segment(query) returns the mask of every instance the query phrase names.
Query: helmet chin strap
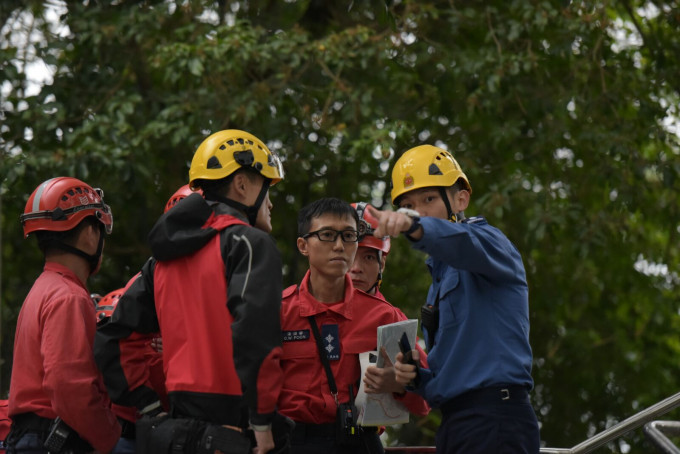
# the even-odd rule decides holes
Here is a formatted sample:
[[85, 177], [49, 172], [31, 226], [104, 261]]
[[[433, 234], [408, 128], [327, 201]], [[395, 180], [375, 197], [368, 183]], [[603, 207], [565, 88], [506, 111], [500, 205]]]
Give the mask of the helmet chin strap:
[[204, 191], [206, 199], [213, 200], [226, 204], [245, 213], [249, 223], [252, 226], [256, 226], [255, 225], [260, 207], [263, 202], [271, 183], [271, 179], [264, 178], [262, 186], [253, 206], [248, 206], [210, 191]]
[[366, 293], [370, 294], [373, 290], [374, 289], [378, 290], [381, 284], [382, 280], [382, 256], [383, 252], [381, 250], [377, 250], [378, 259], [379, 267], [379, 271], [375, 283], [370, 287]]
[[463, 221], [465, 218], [464, 212], [454, 213], [451, 207], [448, 196], [446, 187], [439, 187], [440, 194], [443, 201], [447, 210], [447, 219], [454, 223]]
[[82, 250], [57, 240], [47, 241], [46, 246], [60, 249], [64, 251], [84, 258], [88, 263], [90, 270], [90, 275], [95, 274], [98, 270], [99, 265], [103, 250], [104, 240], [104, 234], [101, 228], [97, 249], [94, 255], [88, 254]]

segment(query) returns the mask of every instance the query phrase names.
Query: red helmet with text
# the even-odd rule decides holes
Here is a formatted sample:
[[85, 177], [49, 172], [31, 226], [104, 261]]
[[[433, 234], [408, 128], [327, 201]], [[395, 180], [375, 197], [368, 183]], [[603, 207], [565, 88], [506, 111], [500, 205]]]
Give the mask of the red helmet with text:
[[202, 190], [199, 188], [192, 190], [188, 184], [185, 184], [178, 189], [170, 198], [167, 202], [164, 209], [164, 213], [171, 209], [173, 207], [181, 200], [194, 193], [202, 194]]
[[357, 212], [359, 219], [359, 224], [358, 228], [360, 240], [358, 244], [360, 246], [368, 247], [380, 251], [386, 255], [389, 253], [391, 245], [390, 238], [389, 236], [381, 238], [375, 237], [373, 234], [374, 230], [378, 227], [378, 220], [366, 209], [367, 203], [365, 202], [351, 203], [352, 206]]
[[20, 217], [25, 237], [36, 231], [67, 231], [76, 227], [81, 221], [89, 216], [94, 216], [103, 226], [106, 232], [111, 234], [113, 223], [113, 217], [109, 206], [104, 203], [102, 191], [72, 177], [56, 177], [48, 180], [39, 185], [33, 192], [27, 201], [24, 212]]
[[98, 322], [107, 317], [111, 317], [117, 305], [120, 298], [124, 293], [125, 288], [121, 288], [111, 292], [106, 295], [97, 303], [96, 308], [96, 318], [97, 322]]

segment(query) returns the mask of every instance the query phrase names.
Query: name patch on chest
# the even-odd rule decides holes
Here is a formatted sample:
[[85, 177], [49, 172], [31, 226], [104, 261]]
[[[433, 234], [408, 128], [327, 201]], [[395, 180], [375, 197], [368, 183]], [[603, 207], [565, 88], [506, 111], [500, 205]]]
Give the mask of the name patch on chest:
[[328, 357], [329, 361], [339, 361], [341, 352], [340, 347], [339, 332], [337, 323], [330, 325], [323, 325], [321, 328], [321, 333], [322, 343]]
[[308, 340], [310, 337], [310, 330], [306, 329], [307, 330], [302, 330], [282, 331], [283, 338], [283, 342], [299, 341]]

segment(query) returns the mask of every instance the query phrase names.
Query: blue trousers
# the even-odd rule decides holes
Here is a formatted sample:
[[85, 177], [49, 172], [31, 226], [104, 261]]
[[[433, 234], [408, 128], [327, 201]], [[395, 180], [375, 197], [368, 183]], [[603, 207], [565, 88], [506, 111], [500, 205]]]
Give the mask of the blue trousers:
[[111, 454], [136, 454], [136, 440], [128, 438], [121, 437], [114, 448]]
[[498, 402], [444, 413], [442, 421], [435, 438], [436, 450], [437, 454], [538, 454], [540, 450], [540, 435], [536, 416], [532, 406], [529, 402]]
[[43, 447], [43, 438], [35, 433], [26, 433], [18, 439], [14, 445], [7, 450], [8, 453], [25, 454], [45, 454], [48, 452]]

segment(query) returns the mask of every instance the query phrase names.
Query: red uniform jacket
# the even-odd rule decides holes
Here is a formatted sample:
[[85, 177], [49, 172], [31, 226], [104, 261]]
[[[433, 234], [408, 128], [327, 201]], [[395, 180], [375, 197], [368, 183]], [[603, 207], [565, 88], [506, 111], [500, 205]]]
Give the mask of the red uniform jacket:
[[[281, 320], [284, 344], [282, 361], [284, 380], [279, 401], [279, 412], [296, 421], [311, 424], [323, 424], [335, 422], [336, 407], [323, 366], [320, 360], [316, 342], [307, 317], [313, 314], [329, 354], [331, 367], [338, 390], [339, 402], [349, 402], [349, 385], [353, 385], [354, 395], [358, 390], [360, 375], [359, 353], [377, 349], [377, 326], [407, 319], [401, 311], [383, 300], [354, 289], [349, 276], [345, 280], [345, 300], [338, 303], [327, 304], [317, 301], [308, 291], [309, 271], [299, 286], [291, 286], [284, 291], [281, 312]], [[402, 401], [412, 413], [426, 415], [430, 409], [421, 397], [413, 393], [407, 393]]]
[[6, 439], [11, 427], [11, 421], [9, 417], [8, 400], [0, 400], [0, 453], [6, 452]]
[[[169, 408], [167, 392], [165, 386], [165, 377], [163, 368], [162, 353], [157, 352], [151, 345], [152, 340], [161, 334], [157, 332], [145, 334], [134, 332], [128, 336], [119, 340], [117, 352], [119, 353], [117, 360], [121, 368], [121, 386], [127, 390], [147, 387], [155, 392], [161, 402], [166, 412]], [[138, 410], [134, 405], [121, 405], [114, 403], [112, 407], [114, 412], [117, 416], [130, 422], [136, 422]], [[142, 273], [138, 273], [126, 285], [127, 290]], [[108, 318], [98, 322], [98, 329], [109, 322]], [[95, 343], [95, 353], [99, 344]]]
[[[134, 333], [129, 337], [120, 341], [121, 362], [128, 387], [135, 388], [146, 385], [155, 391], [161, 401], [163, 408], [167, 411], [169, 407], [167, 392], [165, 388], [165, 377], [163, 367], [162, 353], [157, 352], [151, 345], [151, 341], [157, 335]], [[114, 403], [112, 407], [115, 414], [119, 417], [131, 422], [136, 422], [138, 410], [135, 406], [123, 406]]]
[[14, 360], [10, 385], [9, 406], [10, 416], [31, 412], [45, 418], [53, 419], [58, 416], [97, 450], [107, 452], [111, 450], [120, 436], [120, 427], [110, 408], [110, 402], [93, 358], [93, 346], [95, 331], [95, 308], [87, 290], [67, 267], [48, 261], [24, 302], [18, 318], [14, 347]]
[[141, 408], [158, 399], [150, 385], [131, 388], [124, 377], [132, 374], [123, 370], [119, 340], [134, 332], [145, 333], [161, 331], [163, 340], [163, 361], [172, 414], [193, 417], [221, 424], [244, 425], [243, 409], [248, 406], [250, 421], [256, 425], [271, 422], [281, 384], [280, 354], [281, 348], [279, 313], [281, 289], [281, 257], [271, 236], [246, 224], [239, 212], [224, 204], [206, 201], [198, 194], [184, 199], [159, 219], [149, 236], [154, 257], [144, 266], [141, 277], [132, 284], [121, 298], [110, 322], [98, 328], [96, 355], [114, 402]]

